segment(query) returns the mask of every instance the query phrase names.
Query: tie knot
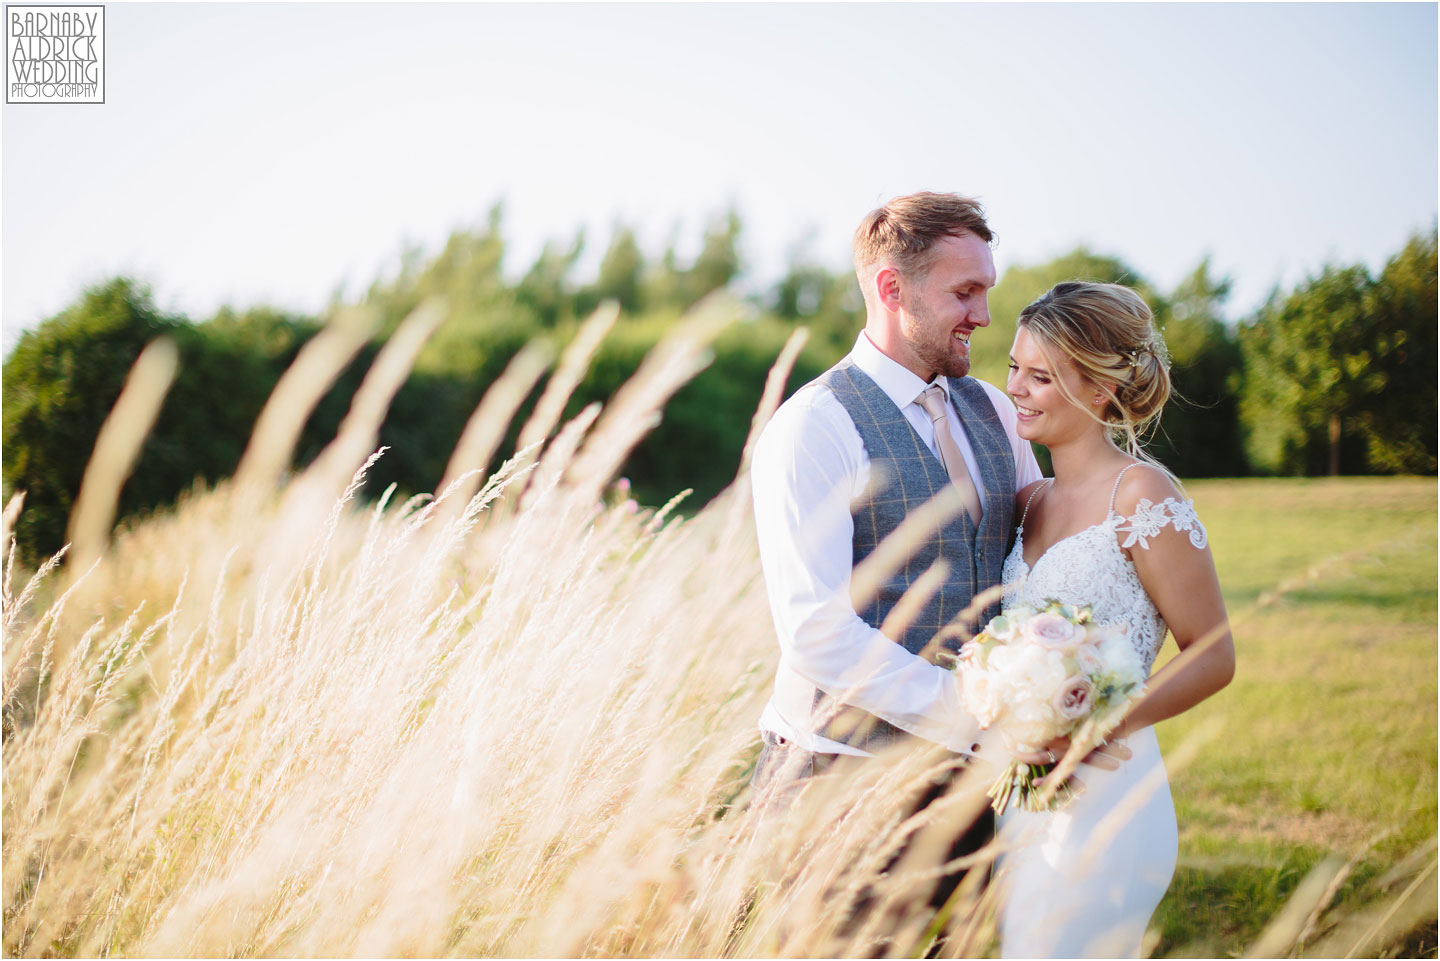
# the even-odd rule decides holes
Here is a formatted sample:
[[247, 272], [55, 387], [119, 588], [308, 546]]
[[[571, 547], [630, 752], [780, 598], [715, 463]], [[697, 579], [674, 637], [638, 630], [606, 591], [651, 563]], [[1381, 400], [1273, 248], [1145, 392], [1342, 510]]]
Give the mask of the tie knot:
[[934, 421], [946, 416], [946, 398], [944, 389], [938, 385], [931, 385], [924, 390], [916, 400]]

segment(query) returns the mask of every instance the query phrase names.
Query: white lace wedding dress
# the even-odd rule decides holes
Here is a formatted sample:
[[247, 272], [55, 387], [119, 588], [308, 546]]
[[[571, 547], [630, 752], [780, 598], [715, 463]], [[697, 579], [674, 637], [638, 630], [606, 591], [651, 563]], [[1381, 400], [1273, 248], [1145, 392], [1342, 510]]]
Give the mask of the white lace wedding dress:
[[[1176, 865], [1177, 827], [1168, 783], [1153, 729], [1145, 727], [1125, 741], [1135, 756], [1112, 772], [1087, 764], [1078, 772], [1086, 791], [1060, 811], [1033, 813], [1011, 809], [999, 818], [997, 829], [1004, 848], [996, 880], [1005, 893], [1001, 918], [1002, 953], [1006, 957], [1138, 957], [1147, 924], [1169, 885]], [[1004, 605], [1042, 606], [1051, 599], [1091, 607], [1097, 622], [1130, 624], [1130, 636], [1149, 672], [1167, 632], [1163, 621], [1122, 549], [1148, 549], [1150, 540], [1168, 525], [1188, 534], [1192, 546], [1204, 548], [1207, 536], [1190, 503], [1168, 498], [1158, 505], [1142, 499], [1134, 516], [1122, 517], [1113, 508], [1121, 477], [1137, 463], [1117, 475], [1106, 520], [1054, 544], [1030, 567], [1024, 560], [1023, 512], [1016, 542], [1003, 567]]]

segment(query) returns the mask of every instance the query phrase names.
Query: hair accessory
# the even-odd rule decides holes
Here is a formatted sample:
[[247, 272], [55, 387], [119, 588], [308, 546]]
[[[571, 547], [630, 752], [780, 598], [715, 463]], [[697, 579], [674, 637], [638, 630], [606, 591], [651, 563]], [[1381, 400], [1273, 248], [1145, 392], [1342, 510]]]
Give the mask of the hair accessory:
[[1126, 358], [1128, 364], [1131, 368], [1138, 367], [1141, 353], [1155, 355], [1155, 350], [1151, 343], [1147, 342], [1131, 350], [1124, 350], [1120, 351], [1121, 355]]

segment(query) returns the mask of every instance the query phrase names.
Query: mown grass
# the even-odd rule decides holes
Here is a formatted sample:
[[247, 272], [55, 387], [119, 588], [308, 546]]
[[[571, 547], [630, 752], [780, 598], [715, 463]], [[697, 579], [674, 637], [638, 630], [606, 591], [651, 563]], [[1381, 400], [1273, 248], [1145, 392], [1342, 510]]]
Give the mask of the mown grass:
[[[1188, 485], [1206, 525], [1235, 630], [1238, 665], [1236, 680], [1221, 695], [1158, 729], [1167, 753], [1212, 723], [1221, 730], [1190, 764], [1171, 774], [1182, 838], [1180, 867], [1156, 920], [1163, 934], [1157, 952], [1240, 954], [1278, 911], [1305, 875], [1329, 854], [1358, 861], [1336, 895], [1336, 906], [1357, 905], [1376, 893], [1372, 883], [1404, 854], [1434, 836], [1436, 821], [1436, 483], [1431, 478], [1197, 481]], [[1435, 938], [1422, 931], [1413, 935], [1410, 948], [1434, 954]]]

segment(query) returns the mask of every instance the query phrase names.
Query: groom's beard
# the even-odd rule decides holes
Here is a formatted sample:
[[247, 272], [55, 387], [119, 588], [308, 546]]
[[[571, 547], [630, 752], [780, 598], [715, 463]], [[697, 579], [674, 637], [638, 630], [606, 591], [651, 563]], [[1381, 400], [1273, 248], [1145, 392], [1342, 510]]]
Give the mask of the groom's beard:
[[953, 335], [953, 330], [923, 304], [918, 302], [906, 304], [906, 314], [902, 319], [901, 333], [917, 358], [926, 368], [948, 377], [962, 378], [968, 375], [971, 366], [967, 346], [962, 353]]

